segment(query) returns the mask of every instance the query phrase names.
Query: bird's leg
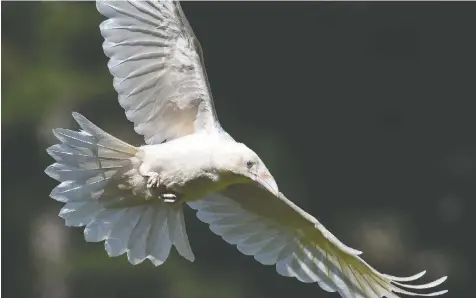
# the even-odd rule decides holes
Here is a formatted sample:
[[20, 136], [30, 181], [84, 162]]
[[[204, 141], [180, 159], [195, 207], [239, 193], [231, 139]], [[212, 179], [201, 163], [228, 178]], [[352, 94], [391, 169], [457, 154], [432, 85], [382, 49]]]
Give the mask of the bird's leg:
[[147, 184], [147, 188], [155, 188], [158, 192], [158, 198], [162, 200], [166, 203], [170, 203], [172, 204], [178, 202], [180, 198], [178, 194], [166, 188], [165, 185], [160, 183], [160, 176], [158, 173], [154, 172], [149, 172], [145, 175], [148, 176]]
[[173, 204], [179, 201], [179, 198], [177, 194], [172, 192], [167, 192], [159, 194], [159, 198], [163, 200], [165, 203], [169, 203]]

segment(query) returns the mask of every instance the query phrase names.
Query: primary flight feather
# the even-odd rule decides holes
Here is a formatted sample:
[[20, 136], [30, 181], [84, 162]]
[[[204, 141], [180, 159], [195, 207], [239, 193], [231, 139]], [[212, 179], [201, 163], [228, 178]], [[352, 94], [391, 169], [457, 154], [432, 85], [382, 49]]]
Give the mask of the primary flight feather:
[[200, 45], [191, 28], [178, 2], [152, 1], [97, 1], [97, 10], [108, 19], [100, 24], [100, 30], [105, 40], [103, 46], [105, 54], [110, 58], [108, 66], [114, 78], [114, 87], [119, 95], [119, 101], [136, 132], [144, 136], [146, 145], [139, 147], [132, 146], [106, 133], [78, 113], [72, 114], [82, 130], [55, 129], [54, 134], [62, 142], [47, 149], [48, 153], [57, 161], [45, 170], [48, 175], [61, 182], [51, 193], [51, 198], [66, 203], [59, 214], [68, 226], [85, 226], [84, 233], [86, 241], [93, 242], [105, 241], [106, 252], [111, 256], [126, 254], [132, 265], [148, 259], [156, 266], [166, 261], [172, 246], [186, 259], [193, 261], [194, 257], [187, 237], [182, 206], [187, 205], [197, 211], [197, 217], [209, 225], [211, 230], [244, 254], [253, 256], [260, 264], [275, 265], [279, 274], [296, 278], [303, 282], [317, 282], [325, 291], [336, 292], [345, 298], [399, 297], [398, 294], [425, 296], [437, 296], [447, 291], [424, 293], [414, 291], [436, 287], [444, 281], [446, 276], [430, 283], [417, 285], [408, 283], [421, 277], [425, 272], [408, 277], [396, 277], [381, 273], [371, 267], [358, 256], [362, 253], [343, 244], [314, 218], [287, 199], [278, 189], [276, 182], [258, 155], [243, 144], [236, 142], [222, 129], [215, 112]]

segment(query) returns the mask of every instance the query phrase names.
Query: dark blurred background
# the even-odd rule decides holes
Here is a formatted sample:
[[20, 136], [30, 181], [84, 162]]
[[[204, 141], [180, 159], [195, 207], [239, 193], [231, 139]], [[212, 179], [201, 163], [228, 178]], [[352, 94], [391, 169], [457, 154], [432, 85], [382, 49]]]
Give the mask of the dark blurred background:
[[[428, 268], [427, 280], [449, 274], [447, 297], [474, 298], [475, 251], [476, 147], [475, 87], [476, 79], [476, 3], [224, 3], [186, 2], [182, 7], [201, 43], [219, 117], [226, 131], [258, 152], [278, 181], [281, 191], [322, 222], [346, 244], [364, 251], [364, 258], [379, 270], [397, 275], [409, 275]], [[116, 99], [98, 27], [102, 20], [93, 3], [55, 2], [2, 2], [2, 268], [3, 298], [151, 297], [180, 298], [339, 297], [323, 291], [315, 284], [304, 284], [278, 275], [272, 267], [263, 266], [223, 241], [187, 211], [187, 230], [197, 260], [191, 264], [174, 253], [163, 266], [156, 268], [148, 261], [136, 266], [129, 265], [125, 256], [109, 259], [102, 244], [84, 243], [82, 229], [64, 227], [63, 220], [56, 216], [62, 206], [48, 197], [56, 183], [44, 174], [43, 169], [53, 161], [44, 150], [55, 141], [51, 132], [52, 127], [75, 127], [70, 111], [79, 111], [107, 131], [131, 144], [140, 145], [143, 139], [134, 133]]]

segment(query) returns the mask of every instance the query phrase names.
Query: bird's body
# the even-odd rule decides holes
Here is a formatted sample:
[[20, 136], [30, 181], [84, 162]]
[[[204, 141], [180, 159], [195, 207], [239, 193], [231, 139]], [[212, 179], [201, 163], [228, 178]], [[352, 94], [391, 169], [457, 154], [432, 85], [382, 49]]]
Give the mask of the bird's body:
[[[142, 181], [151, 177], [157, 180], [158, 185], [179, 194], [181, 203], [197, 200], [202, 198], [208, 194], [221, 190], [232, 184], [241, 182], [243, 178], [233, 173], [221, 165], [228, 159], [227, 155], [234, 154], [234, 146], [241, 146], [233, 140], [225, 140], [218, 135], [214, 134], [193, 134], [163, 144], [147, 145], [140, 147], [137, 154], [133, 159], [138, 168], [134, 175], [138, 175], [137, 179]], [[148, 191], [153, 188], [147, 188], [147, 183], [142, 183], [140, 191]]]
[[283, 276], [294, 277], [300, 281], [318, 283], [323, 290], [339, 293], [343, 298], [399, 298], [396, 293], [425, 296], [434, 296], [447, 292], [417, 293], [408, 291], [433, 288], [444, 282], [446, 276], [428, 284], [414, 285], [408, 283], [421, 277], [425, 272], [409, 277], [396, 277], [378, 272], [358, 256], [362, 253], [343, 244], [312, 216], [297, 206], [280, 192], [274, 178], [258, 155], [245, 145], [236, 141], [221, 127], [215, 112], [200, 46], [179, 4], [167, 1], [97, 1], [97, 10], [108, 18], [99, 26], [105, 41], [102, 47], [109, 58], [108, 68], [114, 77], [113, 85], [119, 95], [119, 101], [136, 132], [144, 135], [146, 145], [135, 147], [108, 134], [77, 113], [72, 113], [82, 131], [55, 129], [54, 134], [61, 142], [46, 150], [57, 161], [46, 169], [47, 174], [61, 183], [49, 194], [53, 199], [65, 203], [59, 214], [68, 226], [84, 226], [85, 241], [94, 242], [104, 241], [106, 250], [111, 257], [126, 254], [131, 264], [138, 264], [149, 258], [156, 267], [166, 261], [173, 245], [179, 254], [190, 261], [194, 260], [185, 227], [183, 209], [187, 206], [197, 211], [197, 217], [209, 225], [211, 230], [243, 253], [266, 265], [275, 265], [276, 271]]

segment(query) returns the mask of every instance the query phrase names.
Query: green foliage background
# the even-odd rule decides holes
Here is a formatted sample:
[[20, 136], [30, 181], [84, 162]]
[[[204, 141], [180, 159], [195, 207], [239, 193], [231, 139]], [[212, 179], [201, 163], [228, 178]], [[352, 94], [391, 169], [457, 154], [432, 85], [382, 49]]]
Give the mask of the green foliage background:
[[[186, 2], [183, 7], [202, 45], [219, 117], [226, 130], [258, 152], [271, 169], [284, 193], [320, 220], [344, 242], [365, 252], [364, 258], [380, 270], [398, 275], [408, 275], [427, 268], [429, 279], [449, 274], [447, 297], [473, 297], [474, 263], [474, 208], [476, 168], [476, 121], [474, 116], [476, 53], [474, 3], [215, 3]], [[57, 216], [61, 205], [47, 197], [55, 183], [42, 172], [51, 161], [44, 150], [54, 141], [51, 131], [52, 127], [75, 127], [69, 112], [79, 111], [105, 130], [130, 143], [141, 145], [142, 138], [134, 133], [116, 100], [98, 27], [102, 19], [92, 2], [2, 2], [2, 294], [6, 297], [178, 297], [182, 298], [337, 297], [312, 285], [281, 277], [270, 267], [265, 267], [245, 256], [213, 234], [188, 211], [187, 229], [197, 259], [193, 265], [174, 254], [163, 266], [156, 268], [147, 262], [137, 266], [129, 265], [125, 257], [108, 258], [101, 244], [84, 243], [80, 229], [66, 228]]]

